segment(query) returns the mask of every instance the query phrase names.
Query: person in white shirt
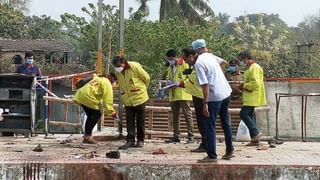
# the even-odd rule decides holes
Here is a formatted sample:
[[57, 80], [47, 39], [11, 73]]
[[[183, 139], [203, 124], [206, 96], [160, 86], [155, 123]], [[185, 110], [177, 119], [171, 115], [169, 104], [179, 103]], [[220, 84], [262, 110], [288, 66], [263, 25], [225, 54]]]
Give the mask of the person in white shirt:
[[203, 101], [203, 115], [206, 117], [205, 122], [205, 131], [207, 142], [207, 152], [208, 156], [198, 161], [199, 162], [217, 162], [216, 145], [216, 135], [215, 124], [218, 113], [219, 114], [221, 122], [225, 137], [226, 149], [226, 153], [221, 157], [224, 159], [229, 159], [233, 157], [234, 148], [232, 142], [232, 133], [230, 115], [228, 110], [230, 102], [230, 97], [232, 90], [229, 84], [224, 75], [219, 63], [222, 59], [207, 51], [205, 40], [201, 39], [192, 42], [192, 47], [199, 54], [196, 62], [194, 66], [197, 74], [197, 78], [202, 88], [203, 96], [204, 96]]

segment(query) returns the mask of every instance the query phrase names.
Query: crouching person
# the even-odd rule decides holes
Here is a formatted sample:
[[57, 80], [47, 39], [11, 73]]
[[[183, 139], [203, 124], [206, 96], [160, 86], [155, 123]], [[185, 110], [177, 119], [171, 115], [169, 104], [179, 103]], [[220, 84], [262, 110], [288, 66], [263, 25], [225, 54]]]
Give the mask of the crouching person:
[[[119, 149], [127, 149], [130, 147], [143, 147], [144, 143], [145, 133], [145, 105], [149, 98], [147, 91], [147, 86], [149, 85], [150, 79], [148, 73], [144, 70], [140, 64], [136, 62], [128, 61], [124, 58], [116, 55], [113, 59], [112, 63], [115, 69], [115, 75], [117, 79], [119, 86], [122, 101], [125, 107], [126, 115], [127, 136], [126, 140], [127, 142]], [[135, 145], [136, 132], [137, 134], [137, 142]]]
[[95, 73], [92, 78], [81, 80], [76, 85], [78, 89], [74, 97], [73, 101], [81, 105], [87, 115], [87, 119], [85, 125], [85, 131], [83, 139], [83, 143], [94, 144], [98, 143], [93, 139], [92, 132], [93, 128], [94, 128], [101, 116], [100, 106], [103, 105], [106, 115], [112, 115], [114, 120], [119, 121], [118, 116], [113, 107], [113, 91], [112, 86], [110, 82], [107, 78], [103, 77], [98, 77]]

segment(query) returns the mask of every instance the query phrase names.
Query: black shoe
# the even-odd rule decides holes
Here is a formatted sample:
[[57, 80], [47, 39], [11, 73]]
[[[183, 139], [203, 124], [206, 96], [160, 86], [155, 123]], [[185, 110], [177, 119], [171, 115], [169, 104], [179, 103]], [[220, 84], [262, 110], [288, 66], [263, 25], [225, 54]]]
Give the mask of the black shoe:
[[137, 144], [136, 142], [135, 147], [140, 148], [142, 148], [144, 146], [144, 142], [142, 141], [137, 141]]
[[192, 152], [196, 152], [199, 153], [203, 152], [207, 152], [207, 149], [205, 148], [201, 145], [197, 148], [190, 151]]
[[204, 163], [217, 162], [217, 158], [211, 158], [208, 156], [206, 156], [206, 157], [197, 161], [199, 163]]
[[222, 157], [222, 159], [229, 160], [234, 157], [235, 157], [235, 156], [233, 152], [235, 151], [233, 151], [225, 153]]
[[165, 143], [180, 143], [180, 139], [176, 138], [171, 138], [167, 140], [165, 140]]
[[134, 147], [135, 145], [135, 143], [130, 141], [131, 142], [125, 142], [127, 143], [119, 147], [119, 149], [124, 150], [128, 149], [130, 147]]

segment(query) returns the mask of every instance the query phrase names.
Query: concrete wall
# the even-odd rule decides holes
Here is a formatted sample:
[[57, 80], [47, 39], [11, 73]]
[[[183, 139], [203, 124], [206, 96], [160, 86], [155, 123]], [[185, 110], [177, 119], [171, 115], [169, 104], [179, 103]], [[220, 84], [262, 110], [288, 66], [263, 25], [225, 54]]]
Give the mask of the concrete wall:
[[136, 164], [109, 164], [103, 163], [95, 164], [91, 163], [61, 164], [47, 164], [27, 163], [23, 164], [0, 164], [0, 179], [20, 180], [25, 179], [40, 180], [44, 179], [51, 180], [67, 180], [71, 179], [96, 180], [151, 180], [176, 179], [197, 180], [201, 179], [206, 180], [218, 180], [241, 179], [251, 180], [258, 179], [267, 179], [274, 180], [289, 179], [293, 180], [306, 179], [320, 179], [320, 171], [319, 167], [307, 166], [296, 167], [278, 166], [274, 166], [230, 165], [210, 164], [178, 165]]
[[[281, 81], [279, 82], [265, 82], [268, 104], [271, 109], [269, 113], [257, 113], [257, 125], [265, 135], [276, 136], [276, 102], [275, 93], [293, 93], [297, 94], [316, 93], [320, 92], [320, 83], [310, 83], [288, 82]], [[299, 138], [301, 137], [301, 97], [289, 97], [291, 98], [284, 97], [286, 98], [281, 98], [279, 112], [279, 133], [280, 137]], [[320, 96], [318, 97], [308, 97], [307, 108], [307, 137], [312, 138], [320, 138], [320, 119], [319, 115], [320, 109]]]

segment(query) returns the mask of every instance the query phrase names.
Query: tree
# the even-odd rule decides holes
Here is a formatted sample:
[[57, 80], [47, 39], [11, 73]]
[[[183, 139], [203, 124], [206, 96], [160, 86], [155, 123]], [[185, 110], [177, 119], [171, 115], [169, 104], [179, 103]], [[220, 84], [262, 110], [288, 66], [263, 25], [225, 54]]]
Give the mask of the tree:
[[[161, 22], [169, 19], [177, 17], [181, 19], [185, 20], [191, 24], [203, 24], [205, 21], [206, 16], [210, 18], [214, 17], [214, 13], [212, 9], [209, 4], [209, 0], [161, 0], [160, 3], [160, 15], [159, 19]], [[147, 5], [147, 1], [150, 1], [148, 0], [137, 0], [140, 4], [138, 11], [143, 11], [146, 15], [148, 14], [146, 10], [148, 10]]]
[[5, 4], [11, 7], [16, 10], [23, 12], [23, 13], [27, 13], [29, 10], [29, 8], [30, 0], [0, 0], [0, 5], [4, 5]]
[[237, 18], [236, 22], [232, 23], [232, 30], [230, 35], [242, 41], [244, 48], [250, 49], [254, 49], [266, 51], [278, 51], [283, 48], [289, 48], [282, 45], [285, 39], [288, 32], [285, 28], [280, 33], [277, 24], [269, 23], [264, 23], [266, 18], [265, 19], [266, 14], [257, 14], [253, 15], [241, 16]]
[[[98, 12], [97, 7], [93, 4], [89, 2], [88, 7], [83, 7], [82, 11], [87, 13], [91, 17], [90, 21], [87, 21], [85, 18], [70, 14], [66, 13], [61, 16], [61, 21], [64, 33], [70, 40], [75, 47], [77, 51], [86, 62], [90, 65], [94, 65], [95, 61], [96, 61], [97, 47], [98, 23]], [[119, 11], [113, 6], [103, 4], [102, 11], [103, 9], [103, 32], [104, 42], [106, 42], [109, 33], [112, 33], [112, 49], [118, 49], [119, 35], [118, 37], [119, 28], [118, 26], [119, 22]], [[107, 47], [108, 43], [103, 43], [102, 51], [106, 54]]]
[[24, 38], [31, 39], [60, 39], [61, 37], [61, 26], [59, 22], [52, 19], [48, 16], [44, 15], [40, 16], [32, 16], [25, 17], [24, 21], [26, 29], [26, 37]]
[[0, 37], [7, 38], [18, 39], [24, 37], [25, 33], [24, 20], [24, 16], [22, 12], [13, 8], [13, 7], [8, 4], [2, 3], [0, 5]]

